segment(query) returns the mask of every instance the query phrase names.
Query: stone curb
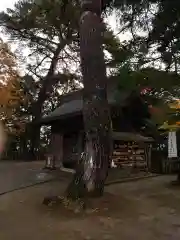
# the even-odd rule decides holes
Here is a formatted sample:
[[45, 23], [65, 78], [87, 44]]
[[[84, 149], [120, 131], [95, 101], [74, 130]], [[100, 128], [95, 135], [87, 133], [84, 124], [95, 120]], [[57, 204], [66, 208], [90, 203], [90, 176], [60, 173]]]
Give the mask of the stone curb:
[[142, 176], [136, 177], [132, 177], [124, 179], [115, 180], [109, 181], [106, 183], [104, 184], [107, 186], [120, 183], [132, 182], [133, 181], [144, 180], [150, 178], [152, 178], [157, 177], [162, 175], [158, 174], [152, 174], [154, 175]]
[[[146, 180], [144, 179], [151, 178], [161, 176], [160, 174], [154, 174], [152, 175], [135, 177], [133, 178], [134, 177], [129, 178], [116, 180], [107, 182], [106, 184], [105, 182], [105, 186], [109, 186], [110, 185], [123, 183], [135, 181], [142, 180]], [[55, 181], [59, 181], [59, 179], [55, 177], [56, 178], [53, 178], [42, 181], [30, 184], [29, 184], [16, 188], [6, 191], [0, 193], [0, 196], [2, 196], [6, 194], [21, 190], [32, 187], [39, 185], [45, 184], [46, 183]]]
[[58, 181], [58, 180], [57, 178], [53, 178], [51, 179], [45, 180], [38, 182], [30, 184], [24, 185], [20, 187], [19, 187], [9, 190], [2, 192], [0, 192], [0, 196], [10, 193], [21, 190], [32, 187], [39, 185], [41, 185], [49, 182]]

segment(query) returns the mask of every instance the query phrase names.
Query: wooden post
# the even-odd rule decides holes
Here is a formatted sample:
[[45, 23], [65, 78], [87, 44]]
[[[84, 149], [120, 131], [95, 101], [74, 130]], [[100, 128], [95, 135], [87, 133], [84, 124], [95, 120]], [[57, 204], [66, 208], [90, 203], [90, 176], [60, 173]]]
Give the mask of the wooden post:
[[151, 158], [152, 148], [152, 144], [150, 144], [148, 150], [148, 170], [151, 170]]
[[48, 169], [48, 170], [52, 169], [52, 155], [49, 153], [48, 152], [45, 156], [45, 165], [43, 169]]
[[63, 155], [63, 135], [62, 135], [58, 133], [56, 134], [52, 133], [49, 146], [48, 153], [46, 155], [45, 169], [49, 169], [54, 170], [56, 169], [57, 161], [59, 161], [59, 165], [60, 169], [62, 167]]
[[64, 167], [63, 166], [63, 151], [64, 153], [63, 149], [64, 151], [63, 147], [64, 143], [63, 145], [63, 134], [59, 134], [59, 146], [58, 144], [59, 148], [57, 148], [57, 153], [56, 153], [58, 157], [57, 158], [59, 162], [60, 168]]
[[63, 162], [63, 134], [59, 133], [55, 133], [54, 135], [53, 133], [53, 138], [51, 150], [53, 155], [54, 161], [54, 167], [58, 164], [61, 169]]
[[78, 155], [80, 156], [83, 151], [84, 151], [83, 147], [84, 143], [83, 140], [84, 142], [84, 131], [80, 131], [78, 135]]

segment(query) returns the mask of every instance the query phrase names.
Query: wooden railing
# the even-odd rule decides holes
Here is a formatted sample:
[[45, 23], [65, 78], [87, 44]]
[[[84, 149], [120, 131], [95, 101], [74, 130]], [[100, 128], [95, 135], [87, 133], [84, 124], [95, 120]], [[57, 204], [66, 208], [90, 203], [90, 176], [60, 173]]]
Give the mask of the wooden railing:
[[162, 170], [164, 174], [172, 174], [180, 172], [180, 159], [174, 159], [176, 160], [170, 159], [166, 159], [168, 160], [163, 160], [162, 163]]

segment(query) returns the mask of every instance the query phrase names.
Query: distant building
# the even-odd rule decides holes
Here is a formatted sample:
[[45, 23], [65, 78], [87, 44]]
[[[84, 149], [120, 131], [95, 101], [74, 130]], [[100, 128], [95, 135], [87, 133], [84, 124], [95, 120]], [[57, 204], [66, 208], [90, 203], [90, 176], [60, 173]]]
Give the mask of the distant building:
[[[153, 140], [151, 137], [145, 137], [140, 134], [141, 122], [141, 111], [143, 111], [144, 106], [142, 100], [135, 94], [131, 94], [128, 92], [122, 91], [118, 93], [116, 98], [117, 83], [111, 82], [108, 86], [107, 92], [111, 113], [113, 132], [113, 146], [114, 144], [113, 158], [114, 164], [121, 167], [126, 166], [137, 167], [141, 166], [147, 169], [150, 162], [150, 147]], [[85, 137], [83, 119], [82, 111], [83, 109], [82, 89], [68, 94], [62, 97], [61, 105], [54, 111], [47, 116], [43, 117], [41, 121], [41, 125], [47, 125], [51, 126], [52, 132], [52, 138], [50, 152], [55, 157], [56, 161], [62, 162], [64, 166], [73, 168], [79, 157], [81, 152], [83, 152], [85, 144]]]

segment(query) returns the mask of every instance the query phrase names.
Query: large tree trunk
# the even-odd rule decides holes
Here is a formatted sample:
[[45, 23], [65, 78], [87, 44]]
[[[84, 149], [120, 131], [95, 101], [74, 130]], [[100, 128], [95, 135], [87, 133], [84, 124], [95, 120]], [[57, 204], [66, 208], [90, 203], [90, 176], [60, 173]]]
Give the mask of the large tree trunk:
[[111, 152], [111, 123], [109, 107], [107, 99], [107, 80], [103, 49], [103, 41], [104, 25], [100, 17], [101, 9], [101, 0], [93, 0], [89, 1], [82, 1], [82, 15], [80, 21], [80, 45], [81, 63], [84, 87], [84, 104], [83, 109], [84, 123], [86, 135], [86, 144], [85, 161], [81, 161], [80, 164], [68, 191], [68, 196], [72, 196], [74, 198], [82, 197], [90, 193], [100, 196], [103, 195], [104, 185], [107, 175]]

